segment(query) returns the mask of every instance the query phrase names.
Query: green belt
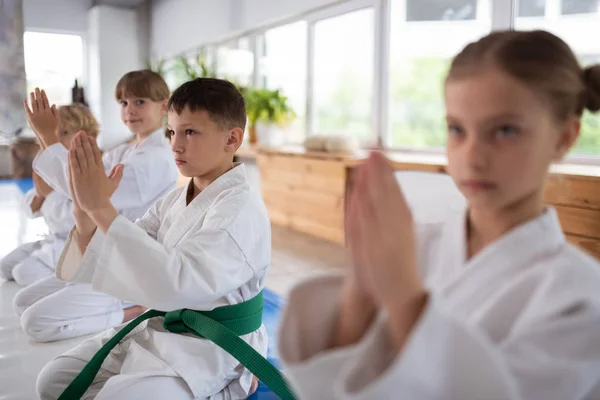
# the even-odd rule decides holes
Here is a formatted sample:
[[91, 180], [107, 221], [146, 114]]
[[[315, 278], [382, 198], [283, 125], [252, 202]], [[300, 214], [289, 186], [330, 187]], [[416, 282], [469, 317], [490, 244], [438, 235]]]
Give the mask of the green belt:
[[73, 400], [80, 399], [92, 383], [103, 362], [113, 348], [132, 330], [143, 321], [155, 317], [164, 317], [163, 327], [172, 333], [191, 333], [211, 341], [235, 358], [283, 400], [293, 400], [294, 396], [280, 372], [252, 347], [239, 337], [257, 330], [262, 326], [263, 297], [262, 292], [250, 300], [235, 305], [219, 307], [211, 311], [199, 311], [184, 309], [168, 312], [149, 310], [126, 325], [97, 352], [57, 400]]

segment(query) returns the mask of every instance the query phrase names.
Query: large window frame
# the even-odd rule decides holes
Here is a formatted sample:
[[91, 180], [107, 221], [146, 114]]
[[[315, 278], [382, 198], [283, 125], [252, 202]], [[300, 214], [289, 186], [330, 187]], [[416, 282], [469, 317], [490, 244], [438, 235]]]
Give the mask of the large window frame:
[[[78, 79], [78, 83], [79, 87], [87, 88], [89, 74], [88, 53], [88, 45], [87, 36], [85, 32], [73, 31], [57, 29], [48, 29], [30, 28], [26, 28], [24, 33], [44, 34], [59, 35], [63, 35], [76, 36], [80, 38], [81, 42], [82, 61], [81, 68], [81, 75]], [[27, 74], [25, 77], [27, 83]]]
[[[213, 42], [201, 43], [201, 47], [216, 49], [220, 46], [242, 38], [249, 38], [254, 52], [254, 70], [252, 84], [257, 87], [262, 87], [260, 67], [261, 45], [262, 37], [266, 31], [299, 21], [307, 21], [307, 47], [306, 61], [307, 65], [306, 94], [306, 138], [314, 133], [315, 115], [314, 92], [314, 70], [315, 24], [320, 21], [367, 8], [374, 8], [374, 19], [373, 90], [371, 109], [372, 113], [372, 133], [369, 140], [361, 143], [364, 148], [384, 148], [388, 150], [416, 154], [442, 154], [443, 149], [419, 147], [391, 146], [391, 130], [389, 114], [390, 75], [391, 7], [392, 1], [407, 1], [405, 0], [340, 0], [275, 22], [227, 36]], [[513, 29], [517, 18], [527, 18], [536, 19], [541, 17], [518, 17], [518, 0], [490, 0], [491, 30], [502, 30]], [[574, 154], [566, 158], [565, 163], [577, 164], [600, 165], [600, 156], [590, 156]], [[557, 7], [546, 5], [546, 15]], [[560, 3], [561, 0], [548, 0], [549, 3]], [[216, 56], [214, 69], [219, 70]], [[574, 19], [580, 16], [574, 15]]]

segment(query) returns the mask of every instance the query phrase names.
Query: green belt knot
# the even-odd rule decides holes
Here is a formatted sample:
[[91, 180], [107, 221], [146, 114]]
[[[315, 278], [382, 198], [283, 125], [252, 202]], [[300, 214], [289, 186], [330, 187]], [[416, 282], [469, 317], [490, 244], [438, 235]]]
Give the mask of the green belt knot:
[[164, 317], [163, 327], [170, 332], [177, 333], [193, 333], [193, 331], [186, 326], [182, 319], [182, 313], [187, 309], [181, 309], [173, 311], [167, 312]]

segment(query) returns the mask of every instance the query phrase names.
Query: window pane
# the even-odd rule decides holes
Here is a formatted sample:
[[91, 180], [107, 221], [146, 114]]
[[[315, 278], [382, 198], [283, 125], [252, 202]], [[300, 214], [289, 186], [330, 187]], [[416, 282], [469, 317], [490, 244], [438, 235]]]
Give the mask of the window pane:
[[220, 78], [226, 79], [243, 86], [248, 86], [253, 83], [254, 63], [254, 53], [251, 48], [251, 42], [249, 38], [241, 38], [241, 39], [227, 43], [218, 47], [217, 54], [217, 73]]
[[599, 0], [562, 0], [562, 8], [561, 12], [566, 15], [573, 14], [599, 13]]
[[286, 132], [286, 141], [298, 143], [303, 141], [305, 136], [306, 116], [306, 88], [307, 66], [307, 24], [304, 20], [265, 31], [263, 46], [263, 55], [260, 62], [263, 86], [272, 90], [279, 89], [286, 96], [297, 117]]
[[195, 52], [190, 52], [168, 60], [163, 67], [164, 79], [171, 90], [171, 92], [187, 81], [200, 77], [209, 77], [214, 76], [214, 48], [210, 47], [204, 47]]
[[341, 132], [365, 139], [373, 139], [372, 122], [373, 73], [374, 63], [374, 10], [369, 8], [320, 21], [315, 24], [314, 77], [315, 129], [316, 133], [330, 133]]
[[519, 17], [537, 17], [545, 15], [546, 0], [520, 0], [518, 3], [518, 13]]
[[390, 40], [390, 78], [389, 119], [391, 134], [388, 143], [393, 147], [443, 147], [446, 141], [446, 129], [444, 121], [443, 82], [451, 59], [467, 44], [487, 34], [491, 28], [491, 17], [488, 12], [486, 16], [481, 10], [489, 10], [490, 4], [489, 0], [478, 1], [479, 11], [478, 19], [473, 21], [435, 22], [405, 22], [403, 18], [403, 0], [392, 0]]
[[449, 20], [471, 20], [476, 18], [477, 6], [477, 0], [406, 0], [406, 13], [408, 21], [426, 21]]
[[[552, 18], [547, 17], [538, 19], [516, 18], [515, 29], [526, 30], [541, 29], [549, 31], [563, 39], [572, 49], [578, 57], [583, 66], [600, 63], [600, 20], [600, 13], [596, 12], [574, 16], [560, 16]], [[571, 153], [582, 155], [600, 155], [600, 117], [599, 113], [593, 114], [585, 111], [582, 120], [581, 135]], [[590, 0], [563, 0], [563, 12], [567, 6], [571, 10], [590, 10]], [[597, 1], [594, 0], [595, 6], [597, 11]]]
[[71, 90], [74, 85], [76, 79], [81, 80], [83, 65], [83, 55], [82, 38], [77, 35], [54, 34], [34, 32], [24, 32], [24, 52], [27, 86], [28, 93], [37, 87], [44, 88], [48, 95], [50, 102], [61, 105], [72, 103], [72, 94]]

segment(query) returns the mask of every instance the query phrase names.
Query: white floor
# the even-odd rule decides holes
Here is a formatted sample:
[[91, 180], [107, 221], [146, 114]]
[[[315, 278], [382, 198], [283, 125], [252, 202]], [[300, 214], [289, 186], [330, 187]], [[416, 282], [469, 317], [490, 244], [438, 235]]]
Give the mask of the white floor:
[[[31, 342], [22, 332], [19, 321], [12, 307], [12, 300], [19, 287], [13, 282], [0, 281], [0, 400], [27, 400], [36, 399], [35, 388], [36, 377], [40, 370], [48, 361], [83, 341], [85, 337], [61, 342], [41, 344]], [[344, 266], [344, 252], [340, 247], [280, 228], [273, 227], [273, 259], [266, 286], [278, 295], [285, 297], [292, 286], [301, 280], [320, 274], [328, 273]], [[0, 183], [0, 258], [20, 244], [34, 240], [48, 231], [42, 220], [28, 220], [20, 211], [21, 193], [17, 186]]]

